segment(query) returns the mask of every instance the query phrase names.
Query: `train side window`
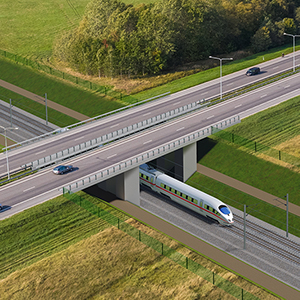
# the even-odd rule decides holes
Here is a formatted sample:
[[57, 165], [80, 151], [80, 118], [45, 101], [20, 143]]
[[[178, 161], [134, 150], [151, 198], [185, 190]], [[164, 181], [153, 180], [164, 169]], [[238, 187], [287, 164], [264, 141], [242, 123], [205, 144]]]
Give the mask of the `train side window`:
[[184, 194], [182, 194], [182, 197], [186, 199], [187, 196]]
[[203, 201], [200, 201], [200, 207], [203, 207]]
[[150, 181], [153, 183], [153, 177], [151, 177]]
[[192, 201], [192, 199], [189, 195], [187, 198], [187, 200]]
[[165, 189], [170, 190], [170, 187], [168, 186], [165, 187], [167, 188]]
[[142, 175], [143, 174], [139, 173], [139, 177], [142, 177]]
[[146, 175], [144, 174], [143, 173], [143, 178], [146, 179]]
[[162, 183], [159, 185], [163, 188], [164, 188], [164, 184]]
[[175, 189], [173, 188], [171, 188], [171, 192], [175, 193]]
[[180, 196], [181, 194], [181, 192], [180, 191], [176, 191], [176, 194]]
[[206, 204], [205, 203], [204, 208], [209, 210], [209, 206]]
[[208, 208], [210, 209], [208, 210], [213, 211], [213, 208], [211, 207]]
[[194, 200], [192, 202], [196, 204], [198, 203], [196, 199], [192, 199]]

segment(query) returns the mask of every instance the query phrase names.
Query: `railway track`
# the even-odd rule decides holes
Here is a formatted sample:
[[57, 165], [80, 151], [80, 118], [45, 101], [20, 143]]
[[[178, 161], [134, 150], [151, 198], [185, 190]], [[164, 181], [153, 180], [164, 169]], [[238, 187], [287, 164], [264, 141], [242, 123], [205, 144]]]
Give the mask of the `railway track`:
[[[265, 250], [269, 251], [278, 256], [300, 267], [300, 245], [297, 243], [291, 240], [272, 231], [258, 225], [248, 220], [246, 222], [246, 243], [252, 242]], [[234, 215], [234, 225], [230, 227], [224, 227], [225, 230], [227, 230], [236, 235], [243, 238], [244, 236], [244, 222], [243, 218], [236, 215]]]
[[[50, 127], [37, 121], [30, 118], [16, 111], [12, 112], [13, 125], [17, 127], [22, 128], [28, 132], [35, 136], [41, 135], [47, 132], [53, 131], [53, 128]], [[9, 108], [1, 104], [0, 103], [0, 108], [2, 112], [1, 118], [6, 121], [10, 123], [10, 112]]]

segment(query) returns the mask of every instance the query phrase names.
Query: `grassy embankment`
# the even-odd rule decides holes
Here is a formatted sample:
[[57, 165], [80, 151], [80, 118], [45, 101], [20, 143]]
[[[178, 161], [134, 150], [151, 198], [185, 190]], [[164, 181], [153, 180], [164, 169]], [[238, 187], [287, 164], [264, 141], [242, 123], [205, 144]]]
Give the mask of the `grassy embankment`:
[[[270, 159], [262, 153], [250, 153], [249, 149], [221, 140], [214, 135], [209, 138], [200, 141], [199, 150], [199, 163], [248, 184], [271, 194], [278, 198], [285, 199], [284, 197], [288, 192], [289, 196], [289, 202], [300, 205], [300, 196], [297, 188], [300, 184], [300, 177], [299, 166], [295, 167], [278, 160], [272, 158]], [[296, 156], [300, 157], [299, 152], [299, 131], [300, 121], [299, 114], [300, 96], [244, 119], [241, 123], [227, 129], [230, 132], [254, 140]], [[277, 226], [285, 230], [286, 213], [285, 200], [278, 200], [278, 206], [283, 209], [276, 208], [257, 199], [207, 177], [196, 173], [186, 182], [219, 198], [230, 205], [242, 210], [244, 204], [249, 205], [249, 210], [253, 209], [251, 214]], [[289, 219], [290, 232], [299, 236], [300, 218], [290, 214]]]
[[[233, 299], [233, 297], [189, 271], [173, 262], [119, 230], [87, 212], [61, 196], [0, 222], [0, 229], [2, 241], [0, 245], [0, 287], [1, 299], [85, 299], [95, 297], [94, 299], [117, 299], [121, 298], [140, 299], [154, 299], [158, 297], [166, 299], [194, 299], [198, 297], [202, 299]], [[245, 280], [216, 265], [211, 261], [191, 251], [182, 245], [162, 234], [130, 218], [112, 207], [108, 206], [98, 199], [85, 194], [85, 198], [101, 207], [106, 207], [111, 213], [128, 222], [140, 230], [204, 266], [246, 290], [263, 299], [276, 299], [271, 295]]]

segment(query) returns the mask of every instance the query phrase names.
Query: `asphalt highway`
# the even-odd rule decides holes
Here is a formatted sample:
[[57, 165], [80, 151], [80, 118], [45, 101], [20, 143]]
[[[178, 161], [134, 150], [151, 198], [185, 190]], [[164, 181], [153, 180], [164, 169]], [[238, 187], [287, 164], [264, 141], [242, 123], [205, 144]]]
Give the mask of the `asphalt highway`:
[[[223, 120], [242, 113], [246, 116], [246, 112], [255, 110], [255, 106], [267, 105], [268, 101], [273, 103], [274, 99], [274, 95], [279, 96], [294, 91], [299, 85], [299, 81], [300, 73], [282, 81], [251, 92], [211, 107], [203, 109], [169, 122], [131, 136], [68, 161], [68, 164], [72, 164], [76, 169], [72, 172], [60, 176], [52, 174], [52, 168], [41, 171], [31, 176], [6, 185], [0, 188], [1, 200], [2, 204], [13, 206], [26, 200], [51, 191], [56, 191], [59, 195], [59, 189], [75, 181], [85, 178], [89, 175], [97, 172], [121, 161], [127, 160], [161, 145], [172, 141], [192, 132], [211, 125], [217, 121]], [[36, 155], [40, 149], [30, 149]], [[2, 163], [6, 161], [2, 159]]]
[[[9, 165], [11, 170], [18, 169], [21, 165], [57, 152], [101, 136], [111, 132], [139, 122], [146, 119], [187, 104], [207, 98], [218, 96], [220, 92], [220, 81], [217, 79], [191, 88], [131, 109], [119, 113], [71, 130], [67, 132], [27, 146], [9, 152]], [[261, 73], [254, 76], [246, 76], [244, 70], [225, 76], [222, 78], [223, 93], [234, 90], [239, 87], [255, 82], [288, 69], [292, 67], [292, 55], [288, 55], [284, 58], [280, 58], [260, 64]], [[296, 81], [290, 77], [287, 83], [286, 80], [272, 84], [273, 90], [263, 91], [259, 99], [254, 99], [251, 95], [243, 98], [242, 103], [237, 104], [232, 110], [231, 116], [236, 113], [240, 113], [245, 110], [267, 102], [270, 98], [276, 98], [281, 95], [289, 93], [299, 88]], [[228, 115], [213, 112], [210, 122], [215, 123], [223, 118], [225, 119]], [[7, 173], [5, 158], [0, 156], [0, 175]], [[300, 52], [296, 57], [296, 62], [300, 60]], [[286, 82], [284, 86], [281, 82]], [[201, 121], [198, 126], [202, 126]]]

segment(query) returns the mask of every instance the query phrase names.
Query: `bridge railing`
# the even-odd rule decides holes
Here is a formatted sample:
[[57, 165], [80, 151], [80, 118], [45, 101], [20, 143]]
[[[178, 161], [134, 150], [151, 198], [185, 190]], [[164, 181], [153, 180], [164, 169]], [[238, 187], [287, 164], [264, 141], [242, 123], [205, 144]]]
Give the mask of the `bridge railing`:
[[[86, 125], [109, 116], [123, 111], [135, 106], [154, 100], [158, 98], [166, 96], [170, 94], [170, 92], [166, 92], [168, 93], [161, 94], [133, 104], [114, 110], [98, 116], [70, 125], [63, 128], [60, 128], [55, 130], [33, 138], [20, 142], [19, 142], [7, 147], [8, 152], [10, 150], [11, 150], [34, 143], [47, 138], [52, 137], [55, 135], [63, 133], [68, 131], [71, 129], [76, 128], [79, 126]], [[5, 152], [6, 148], [3, 148]]]
[[30, 167], [32, 170], [44, 167], [80, 154], [95, 148], [100, 147], [105, 143], [108, 143], [145, 129], [156, 125], [182, 115], [190, 112], [196, 109], [203, 108], [207, 105], [201, 105], [201, 102], [197, 101], [171, 110], [151, 118], [142, 121], [118, 130], [112, 132], [99, 137], [69, 148], [36, 160], [32, 162], [27, 163], [20, 167]]
[[236, 124], [240, 122], [239, 115], [218, 123], [212, 126], [207, 127], [199, 130], [180, 138], [160, 146], [136, 156], [121, 162], [117, 163], [106, 168], [82, 179], [74, 182], [64, 187], [71, 192], [75, 192], [96, 184], [129, 170], [134, 168], [144, 163], [146, 163], [156, 158], [181, 148], [195, 142], [208, 136], [213, 133], [214, 128], [221, 128], [223, 129]]

